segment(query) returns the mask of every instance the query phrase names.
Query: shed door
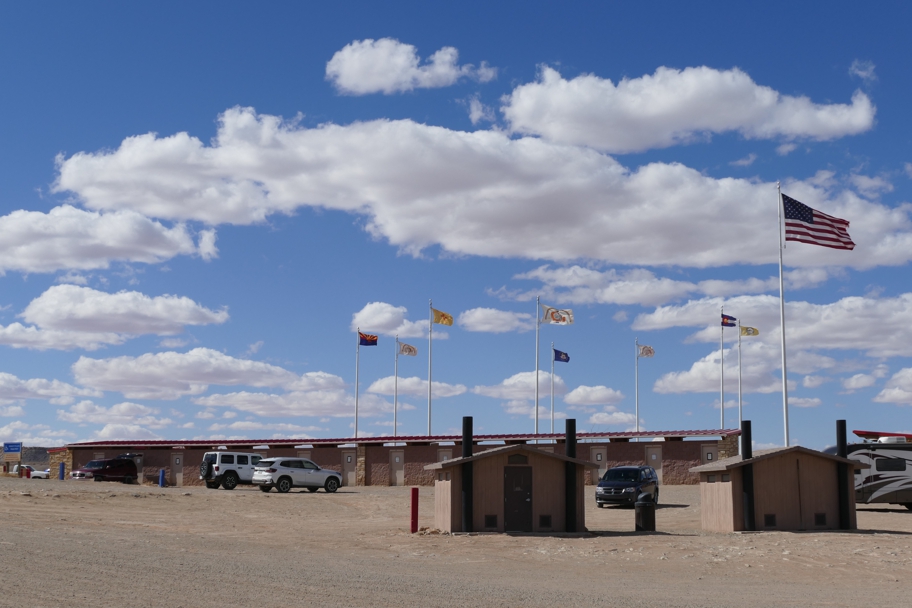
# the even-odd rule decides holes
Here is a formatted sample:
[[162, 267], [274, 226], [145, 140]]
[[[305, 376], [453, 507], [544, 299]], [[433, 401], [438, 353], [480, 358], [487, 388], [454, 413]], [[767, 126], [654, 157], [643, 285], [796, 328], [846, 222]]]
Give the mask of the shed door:
[[702, 444], [701, 447], [701, 456], [702, 464], [707, 464], [714, 463], [718, 458], [718, 449], [716, 445], [710, 444]]
[[647, 445], [645, 448], [645, 456], [646, 464], [654, 468], [660, 483], [662, 482], [662, 445]]
[[343, 485], [348, 486], [355, 486], [357, 482], [356, 479], [356, 451], [342, 451], [342, 471]]
[[183, 453], [171, 453], [171, 484], [176, 487], [181, 487], [183, 478]]
[[405, 485], [404, 478], [404, 450], [392, 450], [390, 453], [390, 468], [391, 476], [390, 483], [394, 486], [401, 486]]
[[532, 468], [528, 466], [504, 466], [504, 494], [505, 498], [504, 511], [504, 532], [514, 531], [532, 532]]
[[452, 449], [438, 449], [437, 454], [437, 461], [440, 462], [446, 461], [452, 458]]
[[598, 465], [598, 469], [592, 471], [592, 482], [597, 485], [602, 476], [607, 471], [607, 448], [603, 446], [599, 447], [592, 447], [590, 453], [590, 461]]

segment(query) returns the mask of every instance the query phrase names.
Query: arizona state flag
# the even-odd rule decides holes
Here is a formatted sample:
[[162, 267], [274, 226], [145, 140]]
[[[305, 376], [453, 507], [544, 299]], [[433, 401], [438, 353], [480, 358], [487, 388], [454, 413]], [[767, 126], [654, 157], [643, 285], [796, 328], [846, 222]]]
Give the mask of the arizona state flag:
[[433, 322], [439, 324], [450, 326], [452, 326], [454, 322], [452, 315], [448, 313], [435, 309], [431, 308], [433, 315]]
[[378, 344], [378, 336], [374, 335], [366, 334], [362, 332], [359, 332], [359, 344], [366, 346], [374, 346]]

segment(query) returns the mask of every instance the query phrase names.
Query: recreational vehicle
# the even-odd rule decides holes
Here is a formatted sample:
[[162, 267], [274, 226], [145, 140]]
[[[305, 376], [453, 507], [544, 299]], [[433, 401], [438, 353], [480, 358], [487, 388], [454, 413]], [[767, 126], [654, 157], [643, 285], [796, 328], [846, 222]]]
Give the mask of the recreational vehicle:
[[[869, 465], [869, 469], [855, 469], [855, 500], [857, 504], [885, 503], [901, 505], [912, 511], [912, 437], [903, 434], [854, 431], [855, 434], [865, 439], [864, 443], [847, 445], [848, 458]], [[836, 447], [826, 449], [827, 453], [836, 454]]]

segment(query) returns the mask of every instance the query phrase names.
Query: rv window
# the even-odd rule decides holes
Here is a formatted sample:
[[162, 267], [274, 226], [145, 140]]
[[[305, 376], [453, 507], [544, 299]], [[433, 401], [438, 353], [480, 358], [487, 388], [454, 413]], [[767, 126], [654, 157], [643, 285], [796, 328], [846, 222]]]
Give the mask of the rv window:
[[876, 471], [883, 471], [887, 472], [894, 471], [906, 471], [906, 462], [904, 459], [896, 458], [878, 458], [875, 462]]

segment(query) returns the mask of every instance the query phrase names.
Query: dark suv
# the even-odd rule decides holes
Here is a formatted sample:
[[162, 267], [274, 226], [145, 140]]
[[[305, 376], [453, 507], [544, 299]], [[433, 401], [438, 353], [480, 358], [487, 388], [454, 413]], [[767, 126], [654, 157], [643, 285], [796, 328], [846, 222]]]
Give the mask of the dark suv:
[[659, 490], [659, 482], [655, 470], [649, 466], [622, 466], [609, 469], [602, 477], [597, 487], [595, 496], [597, 507], [602, 508], [607, 504], [633, 505], [641, 493], [651, 494], [655, 503], [658, 504]]
[[70, 478], [74, 480], [119, 481], [130, 485], [137, 479], [137, 466], [130, 455], [124, 455], [115, 458], [94, 460], [88, 462], [85, 466], [71, 471]]

